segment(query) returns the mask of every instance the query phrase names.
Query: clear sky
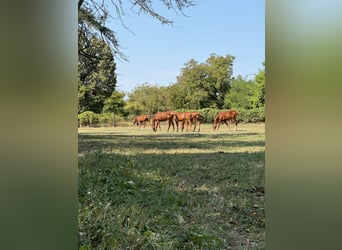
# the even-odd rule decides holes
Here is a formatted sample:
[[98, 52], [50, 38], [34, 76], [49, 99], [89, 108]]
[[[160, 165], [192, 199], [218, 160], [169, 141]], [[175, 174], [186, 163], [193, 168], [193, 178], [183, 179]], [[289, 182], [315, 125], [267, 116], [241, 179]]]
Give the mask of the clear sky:
[[128, 58], [129, 62], [116, 60], [117, 68], [117, 86], [120, 91], [130, 92], [137, 86], [146, 82], [153, 85], [164, 86], [176, 83], [176, 77], [180, 75], [181, 69], [191, 58], [203, 64], [212, 53], [224, 56], [228, 54], [234, 56], [233, 71], [234, 76], [241, 75], [249, 78], [264, 66], [261, 65], [265, 60], [265, 5], [263, 0], [198, 0], [196, 5], [184, 10], [185, 17], [181, 13], [176, 14], [171, 10], [155, 8], [158, 12], [174, 21], [174, 25], [163, 25], [158, 21], [144, 14], [138, 15], [126, 8], [126, 14], [123, 18], [124, 23], [134, 34], [123, 27], [119, 21], [111, 21], [109, 25], [117, 34], [123, 52]]

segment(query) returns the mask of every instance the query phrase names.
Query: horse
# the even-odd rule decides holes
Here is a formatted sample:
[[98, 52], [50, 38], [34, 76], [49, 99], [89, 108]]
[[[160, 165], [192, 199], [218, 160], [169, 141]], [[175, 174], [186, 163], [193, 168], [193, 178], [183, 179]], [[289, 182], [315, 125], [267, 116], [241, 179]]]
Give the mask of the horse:
[[142, 125], [143, 125], [145, 129], [146, 123], [147, 122], [149, 122], [149, 117], [146, 115], [138, 115], [140, 116], [136, 116], [133, 120], [133, 125], [137, 125], [138, 127], [138, 124], [140, 129]]
[[217, 132], [221, 124], [221, 122], [224, 122], [230, 130], [230, 128], [228, 122], [230, 120], [234, 123], [235, 127], [235, 131], [237, 131], [237, 116], [239, 113], [235, 110], [229, 110], [227, 111], [219, 112], [215, 118], [213, 124], [213, 129], [214, 131], [217, 130]]
[[198, 124], [198, 132], [200, 132], [200, 120], [203, 119], [204, 121], [205, 117], [204, 117], [198, 112], [190, 112], [192, 116], [191, 120], [189, 121], [192, 123], [194, 123], [194, 127], [193, 132], [195, 132], [197, 124]]
[[174, 118], [176, 123], [177, 131], [178, 133], [178, 122], [180, 121], [182, 122], [182, 126], [181, 131], [185, 130], [184, 129], [184, 123], [186, 123], [187, 129], [186, 131], [188, 132], [188, 127], [190, 123], [190, 130], [192, 126], [191, 119], [192, 121], [192, 114], [189, 112], [174, 112]]
[[174, 132], [174, 125], [173, 121], [175, 113], [171, 111], [167, 111], [163, 112], [159, 112], [155, 113], [152, 119], [152, 128], [154, 132], [156, 132], [158, 127], [159, 127], [160, 132], [161, 130], [160, 122], [164, 121], [168, 121], [168, 126], [169, 124], [167, 131], [169, 131], [171, 124]]

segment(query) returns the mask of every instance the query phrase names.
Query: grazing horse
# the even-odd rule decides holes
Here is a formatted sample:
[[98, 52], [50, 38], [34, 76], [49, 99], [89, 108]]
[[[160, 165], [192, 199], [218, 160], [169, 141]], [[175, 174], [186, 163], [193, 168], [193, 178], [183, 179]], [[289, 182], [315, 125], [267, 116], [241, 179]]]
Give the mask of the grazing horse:
[[195, 132], [197, 124], [198, 124], [198, 132], [200, 132], [200, 121], [201, 119], [205, 119], [205, 117], [204, 117], [198, 112], [190, 112], [192, 116], [191, 121], [190, 119], [191, 123], [194, 123], [194, 127], [193, 132]]
[[174, 125], [173, 121], [174, 117], [174, 112], [168, 111], [164, 111], [166, 112], [159, 112], [155, 113], [152, 119], [152, 128], [154, 132], [156, 132], [158, 127], [159, 127], [160, 132], [161, 130], [160, 122], [164, 121], [168, 121], [168, 126], [169, 124], [167, 131], [169, 131], [171, 124], [174, 132]]
[[187, 129], [186, 131], [188, 132], [188, 127], [190, 123], [190, 130], [192, 126], [191, 119], [192, 121], [192, 114], [189, 112], [174, 112], [174, 116], [176, 124], [177, 130], [178, 133], [178, 122], [182, 121], [182, 126], [181, 131], [185, 130], [184, 129], [184, 123], [186, 123]]
[[219, 112], [217, 115], [214, 120], [213, 125], [213, 129], [214, 131], [217, 130], [217, 132], [221, 124], [221, 122], [224, 122], [230, 130], [230, 128], [228, 122], [230, 119], [235, 125], [235, 131], [237, 131], [237, 116], [239, 113], [235, 110], [227, 110], [229, 111]]
[[140, 129], [142, 125], [143, 125], [145, 129], [146, 123], [147, 122], [149, 122], [149, 117], [146, 115], [138, 115], [140, 116], [136, 116], [133, 120], [133, 125], [137, 124], [136, 125], [138, 126], [138, 124]]

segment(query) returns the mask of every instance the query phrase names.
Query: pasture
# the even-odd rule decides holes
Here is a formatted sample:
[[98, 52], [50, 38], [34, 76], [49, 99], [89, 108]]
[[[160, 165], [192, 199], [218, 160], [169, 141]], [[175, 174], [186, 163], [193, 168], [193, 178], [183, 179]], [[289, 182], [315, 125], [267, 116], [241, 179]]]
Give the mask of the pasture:
[[238, 124], [238, 131], [230, 130], [224, 124], [214, 133], [211, 124], [201, 124], [201, 133], [191, 132], [166, 132], [167, 123], [163, 122], [161, 132], [153, 132], [150, 124], [144, 129], [131, 125], [126, 127], [104, 128], [79, 128], [79, 245], [79, 249], [264, 249], [265, 243], [264, 177], [265, 145], [265, 123]]

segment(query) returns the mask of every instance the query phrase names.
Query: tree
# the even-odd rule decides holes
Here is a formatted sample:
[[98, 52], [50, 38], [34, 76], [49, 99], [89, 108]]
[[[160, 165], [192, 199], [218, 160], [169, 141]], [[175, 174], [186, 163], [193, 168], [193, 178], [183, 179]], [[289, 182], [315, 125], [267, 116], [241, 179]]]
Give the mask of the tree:
[[142, 113], [147, 114], [152, 114], [158, 111], [163, 111], [169, 109], [169, 105], [167, 97], [166, 90], [167, 92], [167, 87], [163, 87], [153, 86], [147, 83], [145, 83], [136, 87], [135, 87], [133, 91], [128, 95], [128, 100], [127, 104], [132, 108], [134, 107], [136, 111], [140, 114]]
[[[103, 109], [108, 111], [110, 105], [109, 102], [113, 102], [108, 100], [105, 107], [105, 100], [111, 96], [116, 86], [116, 81], [114, 57], [118, 57], [122, 59], [127, 60], [121, 52], [120, 46], [115, 31], [107, 27], [108, 20], [120, 20], [121, 24], [125, 26], [122, 18], [126, 14], [126, 9], [129, 9], [137, 14], [143, 13], [157, 19], [163, 24], [172, 24], [173, 21], [161, 15], [156, 10], [152, 0], [136, 0], [132, 1], [112, 0], [78, 0], [78, 51], [79, 59], [78, 68], [79, 72], [78, 79], [78, 112], [91, 111], [99, 114]], [[191, 0], [161, 0], [162, 6], [183, 14], [183, 9], [194, 5]], [[115, 12], [109, 13], [108, 7], [114, 7]], [[150, 111], [156, 109], [149, 107]]]
[[114, 58], [111, 53], [109, 46], [94, 35], [90, 40], [83, 40], [81, 45], [83, 49], [90, 57], [80, 55], [78, 63], [78, 99], [79, 103], [78, 108], [78, 112], [81, 113], [85, 111], [92, 111], [99, 114], [102, 110], [106, 99], [111, 96], [116, 86], [116, 76], [115, 72], [116, 66], [114, 62]]
[[224, 102], [224, 108], [231, 109], [252, 109], [253, 107], [253, 98], [255, 94], [255, 90], [257, 86], [255, 82], [255, 81], [250, 80], [246, 80], [240, 75], [233, 80], [231, 88], [229, 92], [226, 96]]
[[[110, 16], [114, 20], [120, 20], [122, 25], [124, 25], [123, 17], [126, 13], [125, 7], [138, 14], [144, 13], [158, 20], [163, 24], [172, 24], [173, 21], [160, 14], [156, 11], [152, 0], [139, 0], [129, 1], [131, 6], [124, 5], [122, 0], [78, 0], [78, 26], [79, 36], [82, 35], [84, 40], [96, 34], [97, 36], [111, 48], [112, 54], [121, 58], [126, 59], [122, 52], [115, 32], [107, 27], [107, 21]], [[178, 15], [178, 11], [183, 14], [183, 9], [194, 5], [194, 2], [190, 0], [161, 0], [161, 4], [169, 10], [174, 10]], [[81, 45], [78, 52], [84, 56], [89, 56], [83, 49]], [[108, 6], [114, 7], [115, 13], [109, 14]], [[80, 39], [78, 44], [80, 45]]]
[[[257, 87], [256, 87], [253, 99], [253, 103], [254, 107], [259, 108], [266, 106], [265, 105], [265, 68], [262, 69], [260, 70], [259, 71], [255, 78], [255, 81], [257, 85]], [[265, 63], [263, 63], [264, 68], [265, 66]]]
[[233, 65], [234, 57], [230, 55], [220, 56], [212, 53], [205, 63], [199, 63], [192, 59], [182, 68], [181, 75], [177, 78], [177, 82], [176, 84], [179, 91], [178, 94], [183, 96], [177, 98], [184, 102], [182, 108], [192, 109], [209, 108], [222, 108], [225, 96], [229, 89], [232, 78], [233, 71], [232, 67]]
[[125, 102], [124, 99], [125, 93], [124, 93], [117, 91], [113, 91], [111, 96], [107, 98], [104, 102], [103, 113], [114, 113], [123, 116], [125, 112], [124, 111]]

